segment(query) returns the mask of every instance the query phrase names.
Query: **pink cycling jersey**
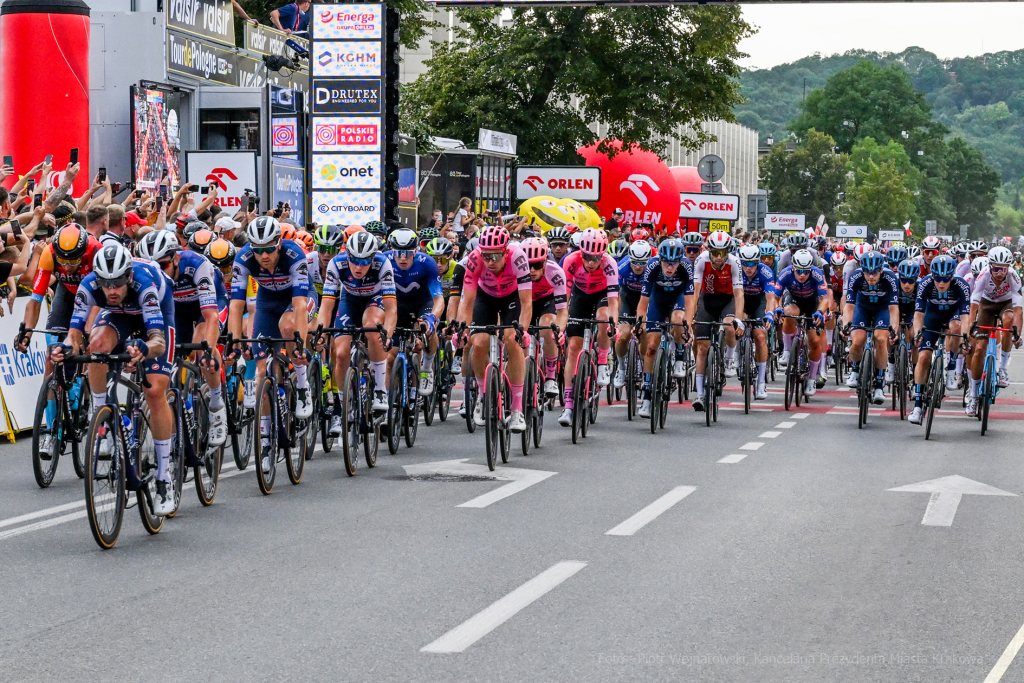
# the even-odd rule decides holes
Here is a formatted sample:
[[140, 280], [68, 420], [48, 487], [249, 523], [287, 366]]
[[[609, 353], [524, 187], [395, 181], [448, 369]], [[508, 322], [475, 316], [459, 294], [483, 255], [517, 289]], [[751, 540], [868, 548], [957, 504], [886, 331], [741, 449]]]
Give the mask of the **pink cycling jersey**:
[[556, 311], [566, 307], [566, 278], [563, 270], [555, 261], [547, 260], [545, 266], [544, 275], [538, 280], [532, 282], [533, 292], [533, 300], [536, 301], [553, 295]]
[[465, 268], [464, 289], [481, 289], [488, 295], [499, 298], [510, 296], [518, 290], [531, 290], [533, 284], [530, 278], [529, 265], [525, 252], [517, 246], [511, 246], [506, 250], [504, 268], [500, 273], [494, 274], [487, 268], [479, 248], [470, 253], [466, 259]]
[[563, 268], [566, 278], [567, 288], [575, 288], [586, 294], [596, 294], [606, 291], [609, 298], [618, 296], [618, 287], [619, 281], [617, 264], [610, 255], [604, 254], [598, 267], [593, 270], [587, 270], [584, 264], [581, 251], [577, 251], [568, 255], [563, 262]]

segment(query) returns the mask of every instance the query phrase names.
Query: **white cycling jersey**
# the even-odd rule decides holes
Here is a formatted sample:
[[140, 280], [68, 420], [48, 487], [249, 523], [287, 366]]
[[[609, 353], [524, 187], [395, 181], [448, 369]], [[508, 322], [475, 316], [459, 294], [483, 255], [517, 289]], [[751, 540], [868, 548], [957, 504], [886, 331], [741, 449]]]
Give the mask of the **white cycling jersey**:
[[1012, 268], [1008, 270], [1007, 275], [1000, 284], [996, 285], [991, 276], [989, 268], [984, 268], [975, 280], [971, 298], [971, 304], [981, 304], [983, 300], [995, 303], [1011, 300], [1013, 307], [1021, 307], [1024, 302], [1024, 298], [1021, 294], [1021, 279]]

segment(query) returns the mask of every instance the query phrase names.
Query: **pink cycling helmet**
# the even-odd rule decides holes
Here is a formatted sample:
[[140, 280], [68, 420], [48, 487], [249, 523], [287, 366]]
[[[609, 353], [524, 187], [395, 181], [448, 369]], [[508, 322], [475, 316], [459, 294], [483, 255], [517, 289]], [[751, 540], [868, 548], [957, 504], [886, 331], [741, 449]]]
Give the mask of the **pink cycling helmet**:
[[532, 262], [543, 261], [547, 259], [548, 253], [548, 246], [544, 239], [534, 237], [523, 241], [520, 246], [525, 252], [527, 256], [527, 261]]
[[504, 249], [508, 246], [510, 239], [510, 234], [507, 229], [501, 226], [491, 226], [484, 229], [479, 238], [478, 247], [485, 250], [491, 250]]
[[604, 254], [608, 248], [608, 239], [604, 231], [594, 228], [589, 228], [580, 233], [579, 246], [583, 254], [592, 256]]

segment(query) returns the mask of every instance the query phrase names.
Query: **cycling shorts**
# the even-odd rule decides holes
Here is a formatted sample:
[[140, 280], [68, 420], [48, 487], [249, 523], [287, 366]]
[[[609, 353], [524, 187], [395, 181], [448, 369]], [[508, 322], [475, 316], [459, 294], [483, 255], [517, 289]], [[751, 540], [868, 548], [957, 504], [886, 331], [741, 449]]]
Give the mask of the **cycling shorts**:
[[[1002, 326], [1001, 316], [1008, 311], [1012, 311], [1012, 299], [1008, 299], [1000, 302], [993, 302], [983, 298], [982, 299], [977, 312], [975, 324], [980, 327], [987, 327]], [[974, 334], [975, 338], [987, 338], [990, 332], [986, 330], [977, 329]]]
[[433, 301], [429, 299], [418, 301], [407, 301], [399, 299], [397, 307], [397, 327], [404, 328], [413, 328], [418, 327], [418, 321], [432, 313], [433, 307]]
[[[588, 294], [574, 287], [569, 297], [568, 308], [568, 318], [595, 319], [599, 309], [608, 305], [607, 290], [603, 290]], [[567, 325], [565, 332], [567, 338], [576, 337], [583, 337], [585, 326], [580, 323], [574, 323], [570, 320]]]
[[533, 301], [532, 310], [531, 326], [535, 326], [540, 325], [540, 319], [545, 315], [551, 314], [553, 317], [556, 313], [554, 294], [549, 295]]
[[[290, 299], [272, 299], [266, 302], [258, 303], [254, 316], [253, 325], [253, 337], [266, 337], [281, 338], [280, 325], [280, 320], [283, 315], [293, 311], [293, 305]], [[253, 347], [253, 352], [256, 359], [261, 359], [268, 356], [268, 348], [265, 344], [255, 343]], [[315, 318], [315, 298], [309, 297], [307, 301], [307, 317], [310, 322]], [[274, 348], [279, 347], [281, 343], [275, 343]]]
[[796, 305], [799, 310], [798, 315], [809, 317], [813, 315], [818, 309], [819, 301], [817, 297], [812, 297], [802, 298], [793, 296], [788, 289], [784, 294], [782, 304], [784, 308], [790, 305]]
[[[942, 334], [930, 330], [947, 330], [950, 321], [958, 317], [958, 315], [944, 316], [945, 315], [938, 315], [934, 316], [925, 316], [918, 349], [920, 351], [925, 350], [932, 351], [937, 345]], [[946, 343], [952, 346], [952, 350], [958, 349], [960, 343], [954, 338], [947, 338]]]
[[641, 293], [636, 291], [620, 288], [620, 292], [619, 296], [620, 302], [620, 307], [619, 316], [635, 317], [639, 301], [641, 297]]
[[364, 315], [367, 308], [377, 308], [384, 311], [383, 296], [379, 293], [366, 297], [351, 296], [343, 291], [337, 300], [337, 310], [334, 317], [333, 327], [364, 327]]
[[880, 308], [872, 308], [859, 306], [855, 306], [851, 323], [851, 327], [858, 329], [865, 329], [869, 327], [876, 329], [887, 329], [891, 324], [888, 305]]
[[[757, 296], [750, 296], [748, 295], [744, 297], [744, 314], [747, 319], [763, 319], [766, 313], [767, 301], [767, 296], [763, 293]], [[753, 324], [757, 327], [763, 327], [763, 322]]]
[[715, 322], [723, 322], [725, 318], [735, 316], [735, 300], [733, 294], [700, 294], [694, 319], [695, 337], [700, 340], [707, 340], [711, 338], [711, 327], [706, 323]]
[[654, 293], [649, 299], [645, 329], [649, 333], [660, 332], [662, 323], [670, 321], [672, 311], [685, 310], [685, 294], [683, 288], [672, 291], [665, 291], [657, 288]]
[[188, 343], [192, 341], [194, 329], [203, 322], [203, 317], [198, 300], [189, 302], [175, 302], [175, 328], [180, 336], [182, 343]]
[[481, 289], [477, 289], [476, 297], [474, 302], [472, 326], [507, 325], [518, 322], [521, 314], [521, 304], [518, 290], [504, 297], [495, 297], [485, 292]]
[[57, 283], [46, 324], [47, 329], [56, 330], [67, 330], [71, 320], [74, 308], [75, 300], [75, 295], [62, 283]]
[[[102, 327], [107, 327], [113, 329], [117, 336], [117, 342], [112, 353], [117, 354], [126, 353], [126, 343], [131, 339], [137, 339], [148, 340], [148, 335], [141, 315], [124, 314], [104, 309], [100, 311], [95, 320], [93, 330], [97, 330]], [[172, 373], [174, 353], [174, 346], [177, 341], [175, 335], [175, 327], [164, 324], [163, 329], [166, 346], [165, 352], [156, 358], [146, 360], [142, 366], [145, 374], [158, 374], [168, 376]]]

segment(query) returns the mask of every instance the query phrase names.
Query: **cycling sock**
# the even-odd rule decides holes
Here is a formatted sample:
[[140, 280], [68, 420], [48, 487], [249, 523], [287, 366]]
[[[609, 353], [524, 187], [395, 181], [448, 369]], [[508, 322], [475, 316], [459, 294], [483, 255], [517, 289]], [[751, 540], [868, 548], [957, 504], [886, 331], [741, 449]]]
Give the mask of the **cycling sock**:
[[970, 380], [971, 387], [970, 388], [972, 397], [977, 399], [978, 393], [978, 386], [981, 380], [976, 380], [972, 377]]
[[813, 360], [809, 361], [809, 371], [808, 378], [813, 381], [817, 378], [817, 374], [818, 368], [820, 362], [820, 358], [819, 360]]
[[954, 370], [959, 363], [959, 358], [957, 354], [951, 354], [948, 361], [946, 369], [949, 370]]
[[56, 403], [55, 399], [49, 399], [45, 410], [45, 414], [46, 424], [50, 426], [54, 424], [55, 420], [56, 410]]
[[435, 357], [435, 354], [424, 354], [421, 367], [422, 372], [430, 373], [432, 369]]
[[963, 371], [964, 363], [964, 357], [961, 355], [956, 355], [956, 371], [958, 375]]
[[851, 372], [858, 373], [860, 372], [860, 361], [854, 361], [850, 363], [850, 368]]
[[333, 408], [333, 415], [338, 416], [342, 416], [342, 405], [340, 396], [337, 392], [333, 394], [334, 399]]
[[922, 394], [923, 388], [921, 384], [914, 384], [914, 399], [916, 408], [922, 408]]
[[79, 402], [82, 389], [83, 380], [82, 377], [78, 377], [72, 384], [68, 392], [69, 400], [69, 404], [72, 410], [77, 410], [79, 406]]
[[271, 418], [268, 414], [268, 416], [261, 416], [260, 421], [260, 434], [265, 437], [269, 436], [271, 427]]
[[725, 352], [724, 356], [726, 360], [731, 360], [735, 357], [736, 345], [732, 346], [727, 346]]
[[702, 398], [704, 390], [704, 375], [700, 374], [695, 375], [696, 383], [696, 392], [698, 398]]
[[376, 390], [381, 390], [386, 391], [386, 361], [374, 361], [371, 362]]
[[301, 365], [295, 365], [296, 381], [296, 386], [300, 389], [308, 389], [307, 366]]
[[257, 364], [255, 360], [246, 363], [245, 365], [244, 380], [252, 380], [256, 378]]
[[565, 408], [570, 410], [573, 409], [573, 403], [572, 392], [571, 387], [567, 386], [564, 392], [564, 398]]
[[210, 386], [209, 397], [209, 408], [214, 411], [219, 411], [225, 407], [223, 399], [223, 389], [222, 385], [215, 387]]
[[796, 335], [791, 334], [783, 333], [783, 343], [784, 349], [787, 353], [791, 351], [791, 347], [794, 339]]
[[597, 353], [598, 365], [607, 365], [607, 361], [609, 354], [610, 349], [604, 349], [599, 347]]
[[172, 439], [162, 440], [158, 440], [154, 439], [154, 447], [158, 463], [157, 479], [165, 482], [170, 483], [169, 471], [170, 452]]
[[831, 347], [833, 343], [833, 339], [834, 329], [826, 329], [825, 334], [826, 332], [826, 337], [828, 346]]
[[895, 372], [895, 365], [892, 361], [887, 364], [887, 370], [890, 374], [894, 374]]
[[1010, 360], [1010, 351], [1003, 351], [1002, 356], [1000, 362], [1000, 370], [1006, 371]]
[[107, 392], [97, 393], [91, 392], [92, 398], [92, 409], [94, 413], [102, 405], [106, 404], [107, 400]]
[[884, 387], [885, 373], [885, 369], [876, 369], [875, 385], [876, 389], [882, 388]]
[[766, 383], [766, 362], [756, 362], [757, 370], [758, 375], [757, 380], [758, 385], [762, 385]]
[[649, 395], [652, 377], [652, 373], [644, 373], [643, 389], [645, 392], [645, 398], [649, 398]]
[[675, 361], [685, 361], [685, 348], [679, 344], [675, 344]]
[[558, 355], [550, 356], [544, 355], [545, 369], [545, 379], [556, 379], [558, 364]]
[[511, 408], [513, 412], [523, 412], [523, 384], [514, 384], [510, 383], [511, 395], [512, 399], [511, 401], [512, 405]]

